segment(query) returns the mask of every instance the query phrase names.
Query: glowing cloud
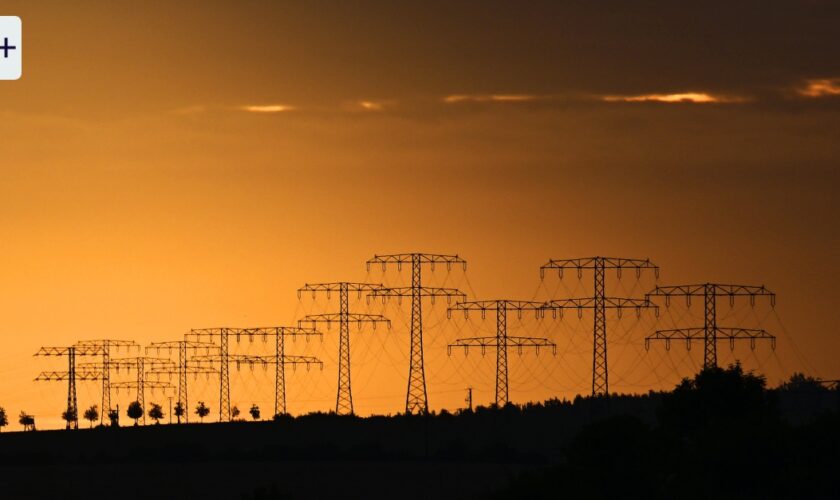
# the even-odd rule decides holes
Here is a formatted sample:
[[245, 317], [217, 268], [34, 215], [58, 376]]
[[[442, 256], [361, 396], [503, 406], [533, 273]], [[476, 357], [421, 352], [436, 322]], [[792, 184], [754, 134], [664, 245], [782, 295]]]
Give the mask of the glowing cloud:
[[291, 106], [276, 104], [270, 105], [248, 105], [238, 108], [244, 111], [256, 113], [276, 113], [294, 110], [295, 108]]
[[460, 95], [450, 95], [443, 98], [444, 103], [477, 102], [523, 102], [536, 100], [541, 98], [539, 96], [520, 94], [490, 94], [486, 95], [480, 94], [462, 94]]
[[358, 106], [364, 110], [371, 111], [380, 111], [384, 109], [385, 103], [381, 102], [369, 101], [359, 101]]
[[608, 102], [650, 102], [673, 103], [724, 103], [743, 102], [745, 99], [729, 96], [716, 95], [704, 92], [683, 92], [685, 93], [663, 94], [649, 94], [624, 96], [620, 95], [601, 96], [601, 100]]
[[816, 79], [806, 80], [806, 85], [796, 90], [800, 95], [814, 98], [840, 95], [840, 78], [831, 78], [829, 79]]

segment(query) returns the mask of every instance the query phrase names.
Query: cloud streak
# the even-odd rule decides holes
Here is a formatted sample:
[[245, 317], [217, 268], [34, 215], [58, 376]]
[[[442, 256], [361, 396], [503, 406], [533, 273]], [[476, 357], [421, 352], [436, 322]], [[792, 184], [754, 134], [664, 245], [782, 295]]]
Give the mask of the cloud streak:
[[296, 109], [295, 107], [287, 105], [279, 104], [270, 104], [266, 105], [249, 105], [241, 106], [239, 109], [243, 111], [254, 113], [279, 113], [289, 111]]
[[805, 85], [797, 89], [797, 93], [802, 96], [812, 98], [816, 98], [832, 96], [840, 96], [840, 78], [827, 78], [823, 79], [812, 79], [806, 80]]
[[539, 96], [527, 94], [454, 94], [443, 97], [442, 101], [449, 104], [468, 102], [484, 102], [507, 103], [526, 102], [540, 100], [548, 100], [549, 96]]
[[704, 92], [695, 92], [685, 92], [666, 94], [617, 95], [610, 95], [602, 96], [601, 100], [607, 102], [652, 102], [667, 103], [671, 104], [676, 103], [692, 103], [697, 104], [720, 103], [736, 103], [747, 101], [742, 97], [720, 95]]

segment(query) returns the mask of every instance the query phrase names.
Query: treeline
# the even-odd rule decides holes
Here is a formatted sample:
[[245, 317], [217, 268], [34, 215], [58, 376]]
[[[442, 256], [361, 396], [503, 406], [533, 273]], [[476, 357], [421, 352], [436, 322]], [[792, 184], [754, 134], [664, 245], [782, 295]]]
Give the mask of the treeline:
[[[284, 473], [284, 488], [295, 498], [310, 498], [301, 470], [327, 468], [344, 477], [351, 491], [364, 491], [376, 498], [376, 487], [351, 470], [387, 467], [395, 485], [414, 477], [417, 466], [438, 474], [453, 471], [446, 480], [424, 478], [426, 488], [438, 498], [475, 498], [484, 483], [498, 490], [492, 498], [607, 498], [645, 496], [649, 498], [832, 498], [837, 491], [840, 397], [838, 390], [799, 373], [777, 388], [767, 389], [765, 380], [736, 366], [706, 370], [678, 385], [673, 391], [560, 400], [416, 415], [358, 417], [319, 413], [262, 421], [252, 412], [253, 422], [96, 427], [89, 430], [4, 433], [0, 436], [0, 467], [22, 493], [35, 484], [45, 488], [55, 483], [31, 482], [47, 469], [71, 481], [107, 466], [112, 473], [103, 481], [117, 485], [136, 470], [150, 475], [165, 470], [193, 471], [191, 478], [169, 485], [199, 491], [208, 470], [228, 470], [233, 485], [256, 469], [269, 471], [267, 478]], [[490, 482], [474, 483], [469, 474], [495, 474]], [[208, 488], [206, 498], [231, 498]], [[426, 498], [426, 492], [419, 490], [405, 498]], [[137, 408], [131, 418], [143, 415]]]
[[524, 474], [490, 498], [625, 498], [629, 497], [705, 499], [710, 498], [838, 498], [840, 491], [840, 400], [836, 383], [831, 387], [815, 379], [798, 374], [779, 388], [768, 390], [764, 378], [744, 371], [736, 364], [726, 369], [717, 368], [704, 370], [692, 379], [686, 379], [671, 392], [660, 394], [653, 422], [632, 414], [617, 415], [585, 425], [563, 448], [560, 464]]

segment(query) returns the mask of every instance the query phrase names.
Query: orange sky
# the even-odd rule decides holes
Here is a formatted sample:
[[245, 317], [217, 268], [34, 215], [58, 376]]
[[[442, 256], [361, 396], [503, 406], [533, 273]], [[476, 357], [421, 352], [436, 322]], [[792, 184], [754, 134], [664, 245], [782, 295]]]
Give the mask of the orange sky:
[[[306, 282], [383, 279], [376, 269], [367, 274], [363, 263], [375, 253], [422, 251], [460, 254], [470, 263], [465, 277], [455, 272], [447, 279], [481, 298], [540, 298], [582, 292], [574, 277], [540, 284], [538, 268], [549, 259], [604, 255], [650, 258], [662, 267], [661, 284], [713, 281], [767, 285], [779, 294], [777, 311], [736, 309], [732, 318], [760, 324], [781, 337], [775, 354], [764, 348], [720, 354], [766, 371], [773, 382], [797, 369], [836, 379], [838, 270], [837, 201], [840, 120], [838, 42], [832, 31], [838, 8], [828, 2], [754, 4], [689, 13], [663, 7], [597, 9], [553, 3], [420, 4], [400, 7], [377, 1], [339, 8], [253, 2], [235, 8], [224, 2], [144, 3], [142, 8], [107, 3], [11, 2], [0, 13], [21, 16], [26, 44], [22, 80], [0, 83], [0, 308], [0, 403], [12, 416], [24, 409], [37, 415], [41, 427], [57, 426], [67, 387], [31, 382], [40, 370], [61, 367], [55, 360], [32, 358], [39, 345], [65, 345], [84, 338], [115, 337], [141, 342], [174, 339], [191, 327], [289, 324], [305, 313], [336, 305], [297, 299], [295, 290]], [[515, 402], [589, 392], [589, 316], [520, 327], [558, 342], [558, 356], [511, 358], [511, 397]], [[395, 328], [354, 335], [354, 399], [359, 414], [397, 412], [403, 408], [408, 346], [404, 307], [388, 306]], [[674, 314], [616, 325], [611, 350], [611, 389], [626, 392], [667, 387], [701, 363], [702, 349], [643, 352], [642, 339], [657, 325], [701, 320]], [[427, 354], [431, 407], [461, 407], [467, 386], [475, 386], [477, 403], [493, 400], [493, 357], [446, 355], [445, 343], [493, 323], [450, 321], [440, 307], [430, 311]], [[288, 407], [294, 414], [334, 406], [336, 331], [294, 353], [317, 355], [327, 363], [323, 372], [290, 375]], [[267, 413], [272, 403], [270, 374], [235, 374], [233, 402], [244, 408], [257, 401]], [[193, 394], [218, 411], [216, 382], [198, 382]], [[643, 293], [654, 282], [626, 279], [614, 292]], [[96, 383], [79, 388], [80, 406], [99, 402]]]

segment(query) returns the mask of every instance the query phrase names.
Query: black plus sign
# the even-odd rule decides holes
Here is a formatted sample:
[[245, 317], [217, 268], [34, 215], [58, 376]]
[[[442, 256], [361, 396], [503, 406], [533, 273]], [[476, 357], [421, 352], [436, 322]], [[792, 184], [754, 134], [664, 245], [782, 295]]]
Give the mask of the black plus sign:
[[16, 46], [10, 46], [9, 43], [8, 38], [4, 37], [4, 43], [1, 47], [0, 45], [0, 50], [4, 50], [4, 58], [8, 58], [8, 56], [9, 50], [13, 50], [17, 48]]

